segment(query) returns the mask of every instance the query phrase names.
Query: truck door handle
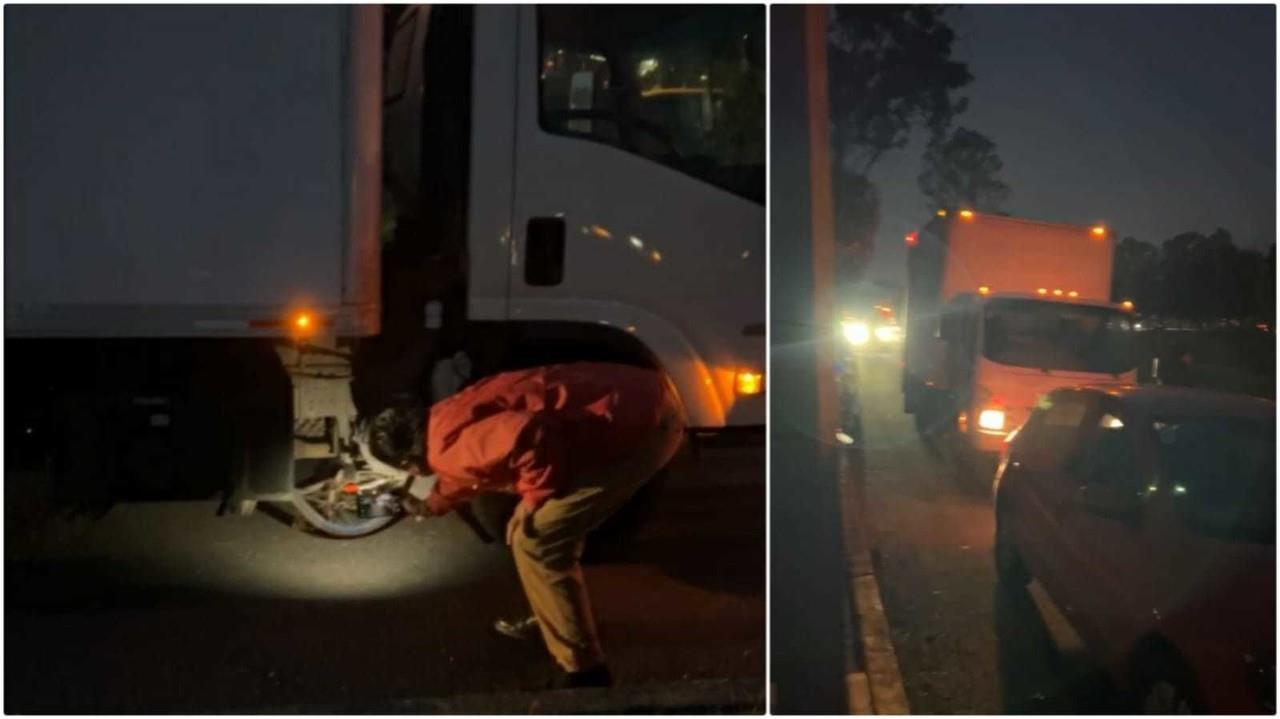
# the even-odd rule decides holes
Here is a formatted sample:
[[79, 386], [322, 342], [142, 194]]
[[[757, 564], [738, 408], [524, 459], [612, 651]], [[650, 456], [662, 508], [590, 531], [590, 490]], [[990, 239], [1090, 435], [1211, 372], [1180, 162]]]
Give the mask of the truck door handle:
[[528, 220], [526, 234], [525, 281], [530, 286], [554, 286], [560, 284], [563, 279], [565, 248], [565, 220], [559, 217], [533, 217]]

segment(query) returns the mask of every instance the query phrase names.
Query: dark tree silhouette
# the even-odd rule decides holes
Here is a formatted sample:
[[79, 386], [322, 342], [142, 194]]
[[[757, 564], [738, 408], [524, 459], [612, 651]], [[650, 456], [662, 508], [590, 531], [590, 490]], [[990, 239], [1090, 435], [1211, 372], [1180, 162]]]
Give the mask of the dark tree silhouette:
[[984, 212], [1000, 212], [1011, 193], [1010, 187], [999, 178], [1003, 165], [994, 142], [982, 133], [965, 127], [959, 127], [949, 134], [935, 137], [929, 144], [923, 157], [922, 171], [918, 178], [920, 190], [931, 202], [930, 209], [964, 207]]
[[967, 102], [954, 94], [973, 79], [965, 64], [951, 59], [954, 32], [943, 20], [945, 7], [924, 5], [906, 6], [845, 5], [833, 7], [828, 40], [833, 146], [837, 157], [836, 202], [840, 210], [839, 241], [845, 245], [841, 251], [854, 275], [861, 271], [875, 246], [873, 240], [878, 223], [879, 197], [868, 177], [872, 168], [888, 152], [906, 146], [913, 128], [924, 127], [935, 137], [945, 134], [954, 116], [963, 111]]
[[[1237, 248], [1229, 231], [1219, 228], [1207, 235], [1195, 231], [1181, 233], [1163, 242], [1160, 251], [1153, 307], [1168, 315], [1202, 321], [1225, 318], [1273, 320], [1275, 310], [1275, 283], [1274, 244], [1265, 256], [1258, 250]], [[1133, 268], [1132, 249], [1118, 246], [1116, 256], [1116, 283], [1132, 281]]]
[[964, 110], [967, 101], [955, 98], [953, 93], [973, 80], [966, 64], [951, 59], [954, 31], [941, 19], [947, 9], [942, 6], [836, 5], [829, 35], [831, 99], [835, 130], [833, 139], [843, 168], [851, 174], [865, 176], [886, 152], [906, 146], [911, 128], [923, 125], [936, 137], [945, 133], [953, 117]]
[[1125, 237], [1116, 245], [1114, 253], [1112, 295], [1117, 300], [1130, 299], [1144, 312], [1160, 313], [1160, 251], [1154, 246], [1131, 237]]

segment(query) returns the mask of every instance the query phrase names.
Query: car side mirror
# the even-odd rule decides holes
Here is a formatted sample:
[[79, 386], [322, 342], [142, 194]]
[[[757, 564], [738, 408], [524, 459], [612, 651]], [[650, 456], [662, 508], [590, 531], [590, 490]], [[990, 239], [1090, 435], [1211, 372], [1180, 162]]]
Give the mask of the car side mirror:
[[1081, 484], [1078, 488], [1076, 495], [1077, 504], [1086, 512], [1107, 518], [1130, 521], [1136, 520], [1139, 516], [1142, 508], [1142, 498], [1137, 492], [1110, 484]]

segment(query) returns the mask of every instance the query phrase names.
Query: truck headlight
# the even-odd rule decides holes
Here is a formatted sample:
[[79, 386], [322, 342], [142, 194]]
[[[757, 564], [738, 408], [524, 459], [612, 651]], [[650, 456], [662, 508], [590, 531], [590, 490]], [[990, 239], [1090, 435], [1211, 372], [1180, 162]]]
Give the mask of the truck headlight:
[[871, 334], [869, 326], [864, 322], [852, 320], [846, 320], [841, 322], [841, 328], [843, 336], [850, 344], [857, 345], [864, 345], [870, 340]]
[[1004, 429], [1005, 423], [1005, 414], [1003, 410], [995, 409], [983, 409], [979, 415], [978, 424], [981, 429], [996, 431], [1000, 431]]

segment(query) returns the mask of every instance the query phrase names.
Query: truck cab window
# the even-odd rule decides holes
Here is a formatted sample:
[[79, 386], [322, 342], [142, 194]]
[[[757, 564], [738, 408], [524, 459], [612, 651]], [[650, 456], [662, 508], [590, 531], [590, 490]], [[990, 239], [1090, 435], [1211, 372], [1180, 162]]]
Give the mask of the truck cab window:
[[764, 116], [764, 20], [762, 7], [709, 6], [701, 7], [589, 7], [553, 6], [539, 8], [539, 122], [544, 131], [604, 143], [662, 164], [756, 202], [763, 203], [765, 155]]
[[1134, 368], [1130, 319], [1122, 310], [1107, 307], [1017, 299], [1000, 298], [989, 301], [984, 314], [984, 356], [1001, 365], [1051, 370], [1118, 374]]

